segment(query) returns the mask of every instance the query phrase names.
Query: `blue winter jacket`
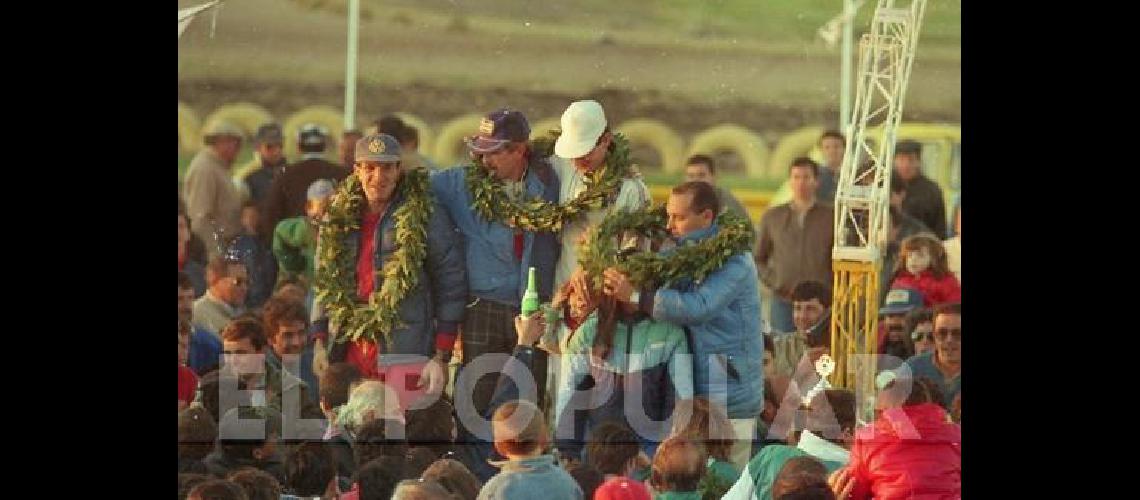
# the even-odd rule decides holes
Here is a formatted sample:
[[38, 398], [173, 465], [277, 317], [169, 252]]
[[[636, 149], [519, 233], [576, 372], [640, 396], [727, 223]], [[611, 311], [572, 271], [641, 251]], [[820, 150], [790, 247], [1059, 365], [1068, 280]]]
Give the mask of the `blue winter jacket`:
[[[432, 173], [432, 188], [437, 200], [444, 207], [465, 238], [468, 278], [471, 295], [498, 302], [518, 305], [526, 289], [528, 268], [535, 266], [540, 301], [550, 301], [552, 294], [555, 268], [561, 248], [557, 233], [547, 232], [524, 232], [524, 247], [521, 261], [514, 257], [514, 230], [502, 223], [488, 221], [477, 214], [472, 207], [472, 199], [466, 183], [466, 169], [463, 165]], [[547, 160], [532, 157], [525, 175], [527, 197], [558, 203], [559, 181]]]
[[[467, 276], [462, 237], [443, 208], [436, 202], [427, 229], [427, 256], [418, 272], [416, 287], [409, 291], [400, 304], [400, 318], [405, 325], [392, 332], [393, 347], [382, 349], [380, 363], [398, 363], [424, 361], [420, 356], [433, 356], [435, 349], [436, 332], [456, 332], [459, 323], [463, 321], [466, 302]], [[374, 248], [379, 250], [374, 254], [373, 266], [379, 270], [398, 247], [394, 214], [404, 203], [403, 195], [397, 194], [384, 213], [375, 234]], [[349, 235], [345, 244], [352, 253], [354, 263], [359, 246], [360, 232], [356, 231]], [[317, 311], [316, 318], [328, 317], [319, 301], [313, 305]], [[373, 288], [378, 289], [384, 284], [378, 277]]]
[[223, 352], [223, 344], [215, 335], [195, 325], [192, 330], [188, 352], [188, 365], [199, 377], [220, 367], [220, 358]]
[[[655, 320], [677, 323], [689, 331], [694, 357], [694, 389], [697, 396], [708, 395], [712, 401], [727, 405], [729, 419], [753, 418], [761, 412], [763, 398], [763, 347], [760, 326], [760, 304], [756, 268], [750, 251], [731, 256], [725, 264], [698, 283], [682, 280], [667, 288], [658, 289], [653, 297], [652, 316]], [[677, 245], [683, 245], [690, 241], [700, 241], [718, 234], [718, 226], [714, 224], [708, 228], [696, 231], [680, 239]]]

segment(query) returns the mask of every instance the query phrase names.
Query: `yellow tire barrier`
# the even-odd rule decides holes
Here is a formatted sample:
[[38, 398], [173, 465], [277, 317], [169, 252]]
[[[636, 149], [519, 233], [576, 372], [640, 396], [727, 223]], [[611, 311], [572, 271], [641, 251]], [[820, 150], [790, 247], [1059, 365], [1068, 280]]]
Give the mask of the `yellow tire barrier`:
[[186, 103], [178, 102], [178, 131], [179, 143], [182, 150], [187, 153], [196, 153], [203, 146], [201, 140], [201, 122], [195, 112]]
[[729, 150], [737, 153], [742, 157], [748, 177], [756, 179], [764, 178], [767, 174], [767, 168], [770, 152], [767, 144], [763, 138], [750, 130], [741, 126], [733, 124], [721, 124], [708, 129], [694, 137], [690, 146], [688, 156], [701, 153], [710, 155], [718, 151]]
[[[755, 224], [758, 224], [763, 213], [768, 207], [773, 205], [773, 193], [747, 189], [731, 189], [732, 192], [746, 209]], [[653, 204], [662, 204], [666, 203], [669, 195], [674, 186], [668, 185], [655, 184], [648, 186]]]
[[396, 112], [395, 115], [399, 117], [405, 124], [417, 129], [419, 139], [418, 144], [418, 151], [422, 153], [427, 151], [431, 151], [434, 144], [434, 138], [432, 129], [426, 122], [419, 117], [410, 113], [402, 112]]
[[560, 117], [552, 117], [540, 120], [531, 124], [531, 139], [534, 139], [538, 137], [547, 135], [552, 130], [560, 130]]
[[458, 117], [444, 124], [435, 139], [433, 159], [440, 167], [447, 168], [465, 161], [467, 157], [464, 148], [463, 138], [469, 136], [477, 134], [479, 125], [484, 115], [472, 113]]
[[668, 126], [656, 120], [648, 119], [632, 119], [620, 125], [615, 131], [621, 133], [630, 141], [631, 145], [637, 143], [647, 144], [656, 150], [660, 156], [662, 165], [647, 165], [635, 157], [633, 162], [650, 167], [658, 167], [665, 172], [678, 172], [682, 167], [683, 142], [680, 136]]
[[823, 127], [811, 126], [798, 129], [781, 137], [770, 158], [768, 166], [768, 175], [773, 178], [786, 178], [788, 174], [788, 169], [795, 158], [801, 156], [809, 156], [824, 131]]
[[343, 115], [336, 109], [326, 105], [316, 105], [303, 108], [290, 115], [282, 125], [282, 129], [284, 137], [284, 151], [287, 157], [294, 161], [300, 157], [298, 150], [298, 139], [297, 135], [301, 127], [309, 123], [314, 123], [325, 127], [329, 134], [329, 141], [326, 150], [325, 158], [333, 162], [337, 152], [337, 145], [343, 131]]
[[264, 107], [248, 102], [240, 102], [232, 104], [223, 105], [214, 110], [206, 119], [204, 123], [206, 127], [218, 120], [224, 120], [229, 122], [241, 129], [245, 135], [245, 139], [248, 143], [254, 136], [258, 127], [273, 120], [272, 116]]

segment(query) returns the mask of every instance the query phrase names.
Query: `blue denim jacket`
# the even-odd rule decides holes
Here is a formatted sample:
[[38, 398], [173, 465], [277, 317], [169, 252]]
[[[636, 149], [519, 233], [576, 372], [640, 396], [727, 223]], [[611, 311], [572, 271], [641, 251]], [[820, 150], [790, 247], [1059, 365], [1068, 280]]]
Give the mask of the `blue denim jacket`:
[[[535, 267], [540, 300], [547, 301], [552, 297], [554, 272], [561, 249], [558, 234], [546, 232], [524, 232], [525, 244], [521, 262], [514, 256], [514, 230], [502, 223], [488, 221], [479, 216], [472, 207], [472, 200], [466, 184], [466, 169], [462, 165], [432, 173], [432, 187], [437, 199], [465, 237], [468, 278], [471, 295], [498, 302], [518, 305], [526, 288], [528, 267]], [[559, 185], [557, 176], [546, 160], [531, 157], [525, 176], [527, 197], [558, 203]]]
[[[700, 283], [683, 280], [667, 288], [658, 289], [653, 299], [652, 315], [655, 320], [673, 322], [689, 330], [694, 356], [694, 389], [697, 396], [705, 395], [727, 406], [729, 419], [755, 418], [761, 411], [763, 399], [763, 347], [760, 326], [760, 302], [756, 268], [751, 251], [731, 256], [722, 267], [711, 273]], [[708, 228], [696, 231], [682, 238], [678, 244], [706, 239], [717, 234], [719, 227], [714, 223]]]

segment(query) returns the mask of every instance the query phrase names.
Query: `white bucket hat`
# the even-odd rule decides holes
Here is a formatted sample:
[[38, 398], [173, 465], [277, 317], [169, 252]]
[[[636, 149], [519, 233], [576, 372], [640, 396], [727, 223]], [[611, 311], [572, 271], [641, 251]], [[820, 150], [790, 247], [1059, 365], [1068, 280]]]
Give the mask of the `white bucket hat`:
[[568, 159], [580, 158], [590, 152], [596, 145], [598, 139], [605, 130], [607, 123], [602, 106], [598, 102], [591, 100], [573, 102], [563, 113], [560, 120], [561, 134], [555, 144], [554, 152], [560, 157]]

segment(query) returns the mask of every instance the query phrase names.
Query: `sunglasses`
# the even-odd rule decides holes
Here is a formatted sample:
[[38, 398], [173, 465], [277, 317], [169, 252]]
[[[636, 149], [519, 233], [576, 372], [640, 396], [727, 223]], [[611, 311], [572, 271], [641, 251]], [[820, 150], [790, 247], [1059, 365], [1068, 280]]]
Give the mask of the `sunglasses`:
[[935, 338], [939, 340], [944, 340], [947, 338], [952, 336], [954, 340], [961, 341], [962, 335], [962, 331], [960, 327], [958, 328], [939, 328], [934, 331]]
[[927, 331], [925, 332], [917, 330], [911, 333], [912, 341], [916, 341], [914, 342], [925, 340], [929, 341], [933, 340], [934, 336], [934, 331]]

